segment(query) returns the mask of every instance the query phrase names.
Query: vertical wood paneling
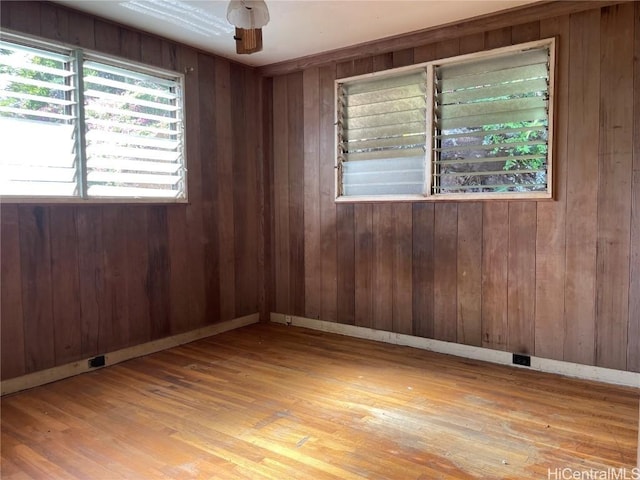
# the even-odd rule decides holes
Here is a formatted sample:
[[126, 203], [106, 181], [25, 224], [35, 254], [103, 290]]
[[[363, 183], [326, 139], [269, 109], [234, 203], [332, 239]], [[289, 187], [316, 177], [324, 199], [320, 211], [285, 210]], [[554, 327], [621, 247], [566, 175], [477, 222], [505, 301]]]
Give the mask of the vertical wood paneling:
[[162, 67], [163, 65], [162, 50], [162, 40], [155, 36], [144, 34], [140, 34], [140, 50], [141, 62], [151, 65]]
[[394, 204], [395, 236], [393, 255], [393, 331], [405, 334], [411, 334], [413, 329], [413, 317], [412, 300], [413, 296], [412, 273], [412, 257], [413, 247], [412, 224], [412, 205], [407, 203]]
[[42, 3], [40, 10], [41, 17], [40, 22], [40, 33], [43, 37], [59, 41], [66, 41], [69, 34], [69, 12], [47, 3]]
[[129, 209], [125, 220], [126, 236], [127, 267], [126, 272], [126, 289], [128, 293], [128, 306], [127, 315], [130, 328], [129, 344], [137, 344], [146, 342], [151, 339], [151, 320], [149, 308], [149, 300], [147, 294], [146, 273], [148, 269], [148, 254], [147, 245], [140, 240], [146, 237], [148, 224], [147, 216], [148, 206], [137, 206]]
[[508, 326], [507, 321], [508, 263], [508, 247], [509, 231], [508, 214], [509, 206], [507, 202], [492, 202], [483, 204], [483, 231], [482, 296], [482, 346], [503, 351], [507, 345]]
[[[199, 322], [194, 318], [185, 329], [220, 321], [221, 301], [220, 285], [221, 281], [219, 262], [220, 255], [218, 230], [220, 222], [218, 215], [218, 181], [210, 182], [202, 180], [199, 191], [201, 208], [200, 213], [201, 219], [193, 218], [201, 225], [202, 233], [203, 276], [204, 284], [204, 318]], [[215, 93], [217, 81], [215, 74], [215, 60], [208, 55], [198, 54], [196, 59], [191, 60], [186, 56], [187, 68], [191, 62], [197, 63], [198, 81], [199, 116], [199, 125], [207, 125], [209, 130], [200, 135], [200, 166], [199, 177], [203, 179], [218, 179], [218, 159], [215, 154], [217, 146], [216, 138], [211, 132], [217, 131], [217, 123], [223, 120], [216, 117], [219, 111], [218, 98]], [[243, 166], [246, 162], [246, 157], [239, 157], [237, 164]], [[246, 197], [246, 204], [253, 205], [250, 199]], [[229, 94], [221, 96], [228, 98]]]
[[569, 16], [543, 21], [540, 27], [540, 36], [544, 38], [557, 36], [557, 50], [554, 123], [555, 127], [553, 157], [555, 202], [539, 202], [537, 206], [535, 308], [534, 330], [535, 354], [542, 357], [562, 360], [564, 356], [565, 327], [565, 264], [566, 232], [565, 234], [567, 188], [566, 183], [569, 158], [567, 150], [569, 107], [569, 39], [570, 31]]
[[536, 236], [536, 204], [532, 202], [510, 202], [509, 207], [508, 283], [508, 351], [532, 354], [534, 350], [535, 282], [536, 274], [535, 270]]
[[55, 331], [52, 312], [52, 290], [49, 210], [45, 207], [35, 206], [19, 206], [18, 211], [19, 219], [20, 263], [22, 286], [22, 300], [25, 347], [25, 365], [27, 373], [55, 366]]
[[94, 28], [95, 48], [101, 52], [113, 55], [120, 55], [120, 31], [117, 25], [109, 22], [96, 19], [94, 22]]
[[392, 52], [392, 62], [394, 67], [398, 67], [410, 65], [414, 63], [414, 50], [411, 48], [407, 49]]
[[[75, 45], [81, 46], [88, 49], [95, 49], [95, 23], [93, 18], [86, 14], [72, 10], [71, 9], [68, 13], [68, 22], [70, 26], [68, 30], [68, 42]], [[64, 41], [66, 39], [60, 39]]]
[[[236, 204], [242, 204], [246, 212], [245, 245], [241, 261], [236, 265], [243, 280], [241, 284], [243, 288], [235, 294], [240, 296], [240, 302], [236, 301], [236, 317], [248, 315], [258, 311], [258, 277], [257, 272], [258, 244], [262, 242], [259, 236], [259, 222], [258, 165], [257, 158], [259, 158], [260, 152], [257, 132], [260, 131], [260, 119], [259, 110], [255, 106], [259, 103], [258, 90], [258, 77], [251, 71], [243, 67], [247, 100], [245, 106], [246, 130], [236, 123], [234, 127], [244, 132], [247, 147], [245, 165], [240, 179], [243, 185], [240, 191], [245, 193], [240, 197], [236, 196]], [[236, 240], [240, 234], [236, 233]]]
[[374, 292], [373, 305], [373, 328], [381, 330], [391, 331], [393, 327], [393, 268], [394, 230], [393, 204], [374, 204], [373, 209], [373, 287]]
[[607, 88], [601, 88], [598, 208], [596, 299], [596, 364], [607, 368], [626, 369], [626, 348], [620, 348], [627, 344], [629, 305], [629, 278], [631, 199], [631, 180], [633, 132], [633, 103], [628, 96], [633, 88], [633, 42], [628, 41], [633, 38], [634, 24], [634, 7], [632, 3], [603, 8], [601, 19], [601, 85]]
[[[634, 84], [633, 88], [634, 94], [633, 157], [632, 202], [631, 244], [630, 267], [629, 314], [629, 324], [627, 358], [627, 369], [633, 371], [640, 372], [640, 25], [640, 3], [636, 2], [634, 14]], [[640, 467], [640, 452], [637, 460]]]
[[23, 328], [22, 279], [19, 228], [19, 219], [18, 208], [14, 205], [0, 205], [0, 216], [2, 223], [0, 230], [0, 280], [1, 284], [0, 293], [0, 374], [3, 378], [11, 378], [26, 373], [25, 360], [25, 340]]
[[83, 357], [93, 356], [100, 352], [100, 338], [101, 324], [111, 317], [111, 306], [103, 301], [106, 290], [104, 284], [103, 240], [102, 233], [102, 210], [90, 207], [78, 207], [76, 213], [76, 222], [78, 245], [79, 291], [79, 298], [81, 313], [81, 349]]
[[414, 59], [415, 63], [418, 63], [430, 61], [437, 59], [436, 44], [429, 44], [418, 46], [414, 48]]
[[374, 294], [372, 282], [373, 250], [373, 212], [372, 205], [368, 204], [359, 204], [354, 206], [355, 251], [355, 274], [355, 306], [354, 304], [355, 325], [372, 328], [373, 302], [373, 298]]
[[1, 13], [3, 25], [8, 25], [12, 29], [28, 34], [37, 36], [41, 34], [41, 2], [25, 1], [21, 1], [11, 2], [2, 2], [2, 9]]
[[[217, 120], [215, 124], [215, 159], [218, 182], [217, 194], [218, 224], [219, 272], [220, 320], [228, 320], [235, 317], [235, 266], [234, 221], [233, 172], [234, 156], [231, 127], [232, 121], [231, 80], [230, 65], [228, 61], [218, 60], [215, 64], [215, 95], [218, 112]], [[207, 88], [205, 83], [201, 88]]]
[[[336, 223], [334, 164], [333, 158], [335, 154], [334, 105], [335, 90], [334, 83], [336, 76], [335, 65], [320, 68], [320, 158], [322, 159], [320, 167], [320, 195], [322, 275], [321, 286], [322, 305], [321, 318], [328, 321], [335, 321], [337, 316], [337, 276]], [[274, 134], [276, 138], [281, 134], [274, 126]]]
[[320, 211], [320, 143], [319, 139], [320, 125], [320, 110], [319, 99], [320, 95], [319, 68], [306, 69], [303, 73], [304, 117], [303, 121], [304, 135], [304, 240], [305, 244], [304, 254], [305, 316], [311, 318], [320, 318], [322, 301], [321, 290], [321, 234]]
[[103, 256], [104, 268], [104, 303], [110, 305], [110, 314], [100, 325], [100, 349], [104, 352], [112, 351], [127, 346], [131, 326], [128, 321], [128, 292], [126, 288], [126, 281], [128, 266], [127, 246], [125, 226], [127, 208], [120, 206], [108, 206], [103, 208], [102, 217], [103, 224], [102, 235]]
[[260, 315], [261, 321], [268, 321], [271, 312], [275, 311], [275, 274], [274, 270], [275, 246], [274, 237], [275, 227], [273, 202], [274, 198], [273, 143], [273, 124], [271, 115], [273, 110], [273, 78], [261, 78], [260, 91], [261, 97], [262, 139], [262, 158], [258, 159], [261, 169], [260, 186], [262, 195], [261, 200], [261, 237], [262, 241], [259, 245], [261, 249], [261, 253], [258, 259], [259, 263], [258, 273], [260, 294]]
[[564, 360], [585, 364], [593, 364], [595, 360], [595, 285], [598, 167], [599, 117], [599, 102], [593, 101], [600, 93], [600, 12], [596, 10], [571, 15], [570, 22], [569, 54], [570, 58], [568, 103], [569, 121], [567, 181], [565, 305], [566, 332], [564, 350]]
[[520, 43], [532, 41], [540, 39], [540, 27], [541, 29], [540, 21], [533, 21], [528, 23], [519, 25], [515, 28], [512, 28], [512, 43]]
[[141, 59], [142, 50], [141, 49], [141, 40], [140, 35], [138, 32], [127, 29], [122, 26], [119, 30], [119, 55], [122, 57], [130, 60], [139, 62]]
[[304, 116], [303, 91], [303, 77], [301, 72], [288, 75], [288, 139], [289, 227], [290, 279], [290, 297], [292, 312], [297, 315], [304, 315], [304, 212], [304, 157], [303, 120]]
[[146, 283], [149, 301], [150, 314], [152, 319], [151, 328], [151, 338], [161, 338], [182, 327], [174, 325], [169, 315], [170, 310], [168, 303], [170, 296], [170, 261], [168, 241], [168, 228], [166, 210], [159, 206], [149, 207], [148, 216], [148, 230], [147, 234], [148, 242], [148, 265]]
[[287, 76], [274, 78], [273, 87], [274, 162], [274, 215], [275, 221], [274, 240], [276, 248], [274, 261], [275, 275], [275, 311], [281, 313], [291, 312], [289, 299], [290, 283], [289, 256], [289, 208], [288, 131], [287, 87], [288, 81]]
[[[185, 209], [185, 227], [187, 234], [187, 263], [190, 267], [188, 272], [191, 286], [188, 291], [189, 316], [183, 319], [187, 323], [179, 323], [170, 318], [172, 332], [180, 332], [215, 321], [216, 306], [212, 299], [217, 299], [217, 291], [207, 291], [208, 283], [205, 273], [211, 266], [206, 264], [206, 247], [212, 239], [205, 235], [203, 200], [202, 189], [214, 187], [205, 182], [202, 177], [203, 162], [211, 162], [212, 150], [203, 146], [202, 140], [211, 136], [211, 132], [198, 128], [201, 124], [201, 114], [207, 118], [212, 105], [204, 105], [199, 101], [200, 85], [200, 72], [198, 62], [198, 55], [195, 51], [164, 43], [163, 53], [165, 57], [165, 62], [173, 63], [178, 71], [186, 71], [185, 80], [185, 91], [199, 92], [198, 94], [188, 95], [185, 100], [186, 124], [185, 128], [188, 166], [195, 174], [188, 176], [189, 208]], [[203, 72], [205, 88], [211, 89], [211, 85], [206, 85], [206, 72]], [[214, 319], [208, 315], [215, 315]]]
[[435, 204], [434, 232], [434, 338], [446, 341], [455, 342], [457, 337], [457, 245], [458, 205], [454, 203], [447, 202]]
[[339, 323], [351, 324], [355, 324], [355, 249], [354, 226], [354, 205], [340, 204], [336, 206], [337, 250], [337, 263], [339, 266], [337, 273], [337, 319]]
[[82, 356], [81, 335], [81, 314], [79, 301], [79, 278], [75, 212], [73, 207], [62, 207], [50, 209], [51, 276], [52, 284], [56, 286], [52, 291], [52, 319], [54, 326], [56, 362], [67, 363], [78, 359]]
[[464, 344], [480, 346], [482, 342], [482, 242], [483, 207], [481, 203], [460, 203], [458, 207], [457, 243], [456, 247], [457, 253], [457, 341]]
[[412, 270], [413, 289], [412, 294], [413, 320], [413, 334], [422, 337], [432, 338], [434, 334], [434, 205], [426, 203], [417, 203], [412, 206], [413, 239], [412, 246], [413, 255]]

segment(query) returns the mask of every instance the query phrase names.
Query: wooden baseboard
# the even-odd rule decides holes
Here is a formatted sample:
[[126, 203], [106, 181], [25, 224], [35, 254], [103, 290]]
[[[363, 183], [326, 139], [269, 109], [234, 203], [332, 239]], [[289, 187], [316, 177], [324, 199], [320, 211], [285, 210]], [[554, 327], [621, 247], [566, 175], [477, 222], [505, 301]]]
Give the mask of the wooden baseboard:
[[531, 367], [524, 367], [512, 364], [512, 353], [484, 348], [424, 338], [344, 324], [275, 313], [271, 313], [271, 322], [303, 327], [316, 330], [411, 347], [467, 358], [544, 372], [623, 386], [640, 388], [640, 373], [616, 370], [531, 356]]
[[[128, 360], [171, 348], [231, 330], [259, 322], [259, 313], [250, 315], [219, 323], [210, 325], [177, 335], [156, 340], [104, 354], [105, 358], [105, 366], [113, 365]], [[89, 366], [89, 357], [74, 362], [6, 380], [0, 381], [0, 395], [5, 395], [59, 380], [97, 369]]]

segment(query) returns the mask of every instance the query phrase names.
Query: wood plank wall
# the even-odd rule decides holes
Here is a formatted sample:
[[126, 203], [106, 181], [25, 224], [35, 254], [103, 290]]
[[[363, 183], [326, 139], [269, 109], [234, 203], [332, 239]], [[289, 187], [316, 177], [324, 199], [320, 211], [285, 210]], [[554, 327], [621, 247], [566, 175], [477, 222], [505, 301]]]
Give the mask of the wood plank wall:
[[[272, 99], [273, 228], [271, 234], [274, 275], [273, 311], [550, 358], [629, 371], [640, 371], [640, 69], [640, 2], [631, 2], [573, 13], [467, 35], [382, 54], [364, 55], [349, 61], [313, 65], [291, 73], [277, 74], [265, 84]], [[555, 201], [497, 201], [457, 203], [334, 204], [334, 79], [553, 36], [558, 38]]]
[[258, 255], [262, 247], [262, 196], [260, 79], [254, 70], [186, 47], [47, 2], [1, 2], [1, 27], [58, 41], [181, 72], [188, 70], [185, 87], [189, 205], [64, 205], [2, 204], [1, 209], [1, 377], [5, 379], [215, 323], [259, 311]]

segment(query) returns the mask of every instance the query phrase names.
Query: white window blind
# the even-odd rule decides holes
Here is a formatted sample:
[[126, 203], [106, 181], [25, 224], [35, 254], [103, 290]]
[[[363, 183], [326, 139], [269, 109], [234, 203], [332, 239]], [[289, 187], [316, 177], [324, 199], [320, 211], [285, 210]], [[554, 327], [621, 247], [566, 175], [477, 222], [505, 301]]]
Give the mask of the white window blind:
[[426, 73], [424, 69], [417, 72], [357, 82], [340, 84], [338, 88], [338, 145], [343, 194], [349, 196], [422, 194], [424, 190], [424, 177], [426, 126]]
[[428, 62], [420, 65], [336, 80], [336, 121], [337, 141], [336, 182], [338, 200], [357, 201], [414, 200], [429, 199], [552, 198], [553, 71], [555, 56], [555, 39], [546, 39], [518, 45]]
[[0, 130], [2, 138], [2, 154], [0, 162], [0, 193], [4, 195], [49, 196], [72, 196], [78, 194], [78, 175], [75, 133], [77, 125], [75, 111], [77, 99], [74, 84], [75, 64], [70, 52], [64, 53], [31, 48], [6, 42], [0, 41]]
[[160, 78], [97, 62], [86, 61], [84, 65], [84, 106], [86, 129], [87, 186], [89, 196], [123, 197], [177, 197], [184, 194], [184, 181], [182, 157], [182, 129], [180, 84], [175, 80]]
[[460, 63], [449, 63], [435, 68], [436, 92], [436, 153], [433, 171], [433, 192], [441, 194], [472, 192], [527, 192], [547, 190], [548, 115], [549, 101], [549, 49], [545, 47]]
[[12, 34], [9, 39], [0, 41], [0, 130], [3, 152], [0, 162], [0, 194], [6, 198], [59, 198], [161, 201], [186, 199], [186, 174], [184, 151], [182, 76], [99, 56], [76, 49], [65, 49], [34, 40], [20, 38], [14, 43]]

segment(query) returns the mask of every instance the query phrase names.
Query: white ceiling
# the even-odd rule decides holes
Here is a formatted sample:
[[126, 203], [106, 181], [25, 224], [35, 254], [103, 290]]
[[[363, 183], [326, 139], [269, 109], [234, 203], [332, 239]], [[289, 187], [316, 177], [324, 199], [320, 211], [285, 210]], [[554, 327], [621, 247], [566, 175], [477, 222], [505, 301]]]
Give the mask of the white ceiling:
[[227, 1], [191, 0], [57, 0], [62, 4], [153, 33], [253, 66], [261, 66], [436, 26], [446, 24], [527, 4], [539, 0], [394, 0], [380, 1], [358, 0], [267, 0], [271, 21], [263, 29], [264, 51], [249, 55], [236, 55], [233, 30], [226, 20]]

